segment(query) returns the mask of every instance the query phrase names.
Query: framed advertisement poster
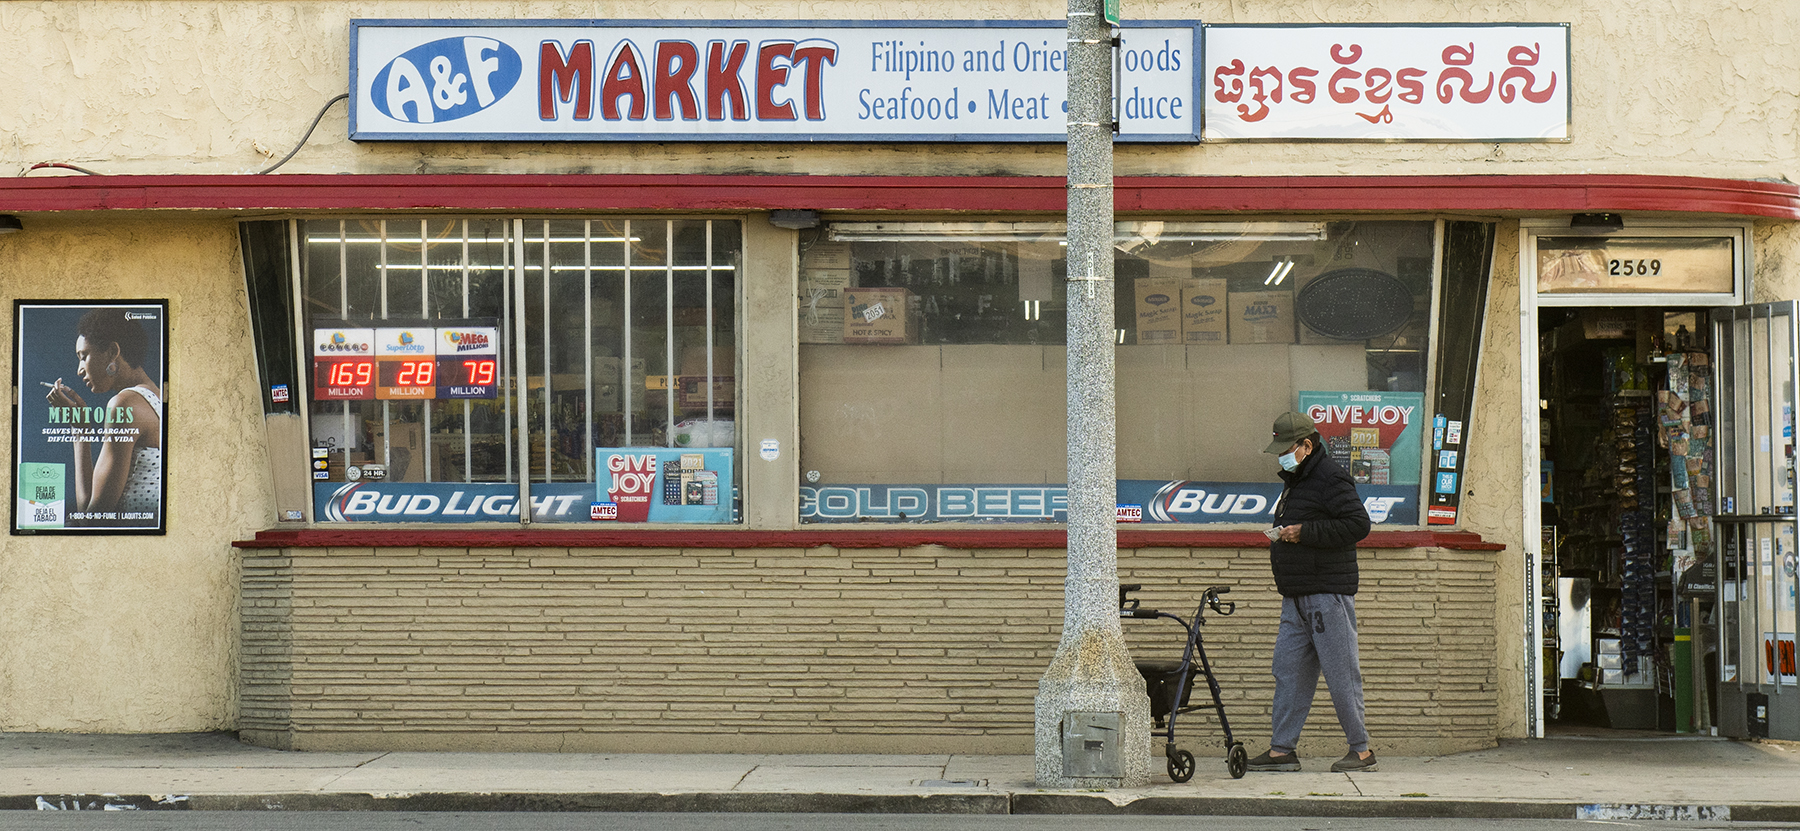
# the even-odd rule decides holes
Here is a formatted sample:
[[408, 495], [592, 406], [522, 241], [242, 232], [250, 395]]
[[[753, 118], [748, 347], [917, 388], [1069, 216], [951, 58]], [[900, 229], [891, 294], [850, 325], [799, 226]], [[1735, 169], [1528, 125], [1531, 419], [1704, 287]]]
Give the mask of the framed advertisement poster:
[[727, 524], [735, 521], [733, 486], [733, 448], [677, 448], [629, 447], [596, 449], [596, 469], [600, 471], [590, 517], [595, 521]]
[[165, 422], [164, 389], [168, 359], [168, 304], [163, 300], [80, 301], [19, 300], [15, 302], [13, 534], [166, 534]]
[[1413, 392], [1364, 391], [1354, 392], [1301, 391], [1298, 396], [1301, 411], [1314, 421], [1328, 451], [1359, 485], [1400, 486], [1416, 487], [1420, 483], [1421, 469], [1423, 393]]

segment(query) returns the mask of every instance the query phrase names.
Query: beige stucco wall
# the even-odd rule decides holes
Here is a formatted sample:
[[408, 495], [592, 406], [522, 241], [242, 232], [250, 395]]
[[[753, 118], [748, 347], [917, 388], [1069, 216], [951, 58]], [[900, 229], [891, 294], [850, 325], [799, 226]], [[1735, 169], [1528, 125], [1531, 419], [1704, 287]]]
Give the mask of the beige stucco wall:
[[1752, 243], [1754, 260], [1752, 278], [1752, 302], [1771, 302], [1781, 300], [1800, 299], [1800, 224], [1764, 220], [1752, 224]]
[[[1521, 425], [1521, 331], [1518, 264], [1519, 222], [1503, 221], [1498, 227], [1478, 371], [1475, 410], [1466, 426], [1468, 452], [1461, 507], [1463, 527], [1507, 548], [1495, 554], [1495, 650], [1501, 706], [1497, 716], [1501, 737], [1526, 735], [1527, 724], [1524, 628], [1525, 587], [1524, 528], [1522, 484], [1525, 480]], [[1535, 337], [1534, 323], [1524, 336]]]
[[[236, 552], [229, 546], [271, 515], [268, 467], [261, 442], [262, 422], [234, 222], [208, 219], [110, 217], [99, 223], [83, 217], [35, 217], [28, 233], [0, 236], [0, 291], [9, 308], [0, 327], [12, 343], [12, 299], [167, 298], [171, 325], [167, 397], [168, 536], [0, 536], [0, 730], [111, 732], [167, 732], [230, 728], [235, 717], [233, 671], [236, 637]], [[8, 379], [13, 372], [11, 347], [0, 352]], [[3, 469], [12, 470], [11, 442], [0, 453]], [[20, 406], [43, 405], [29, 391]]]
[[[1062, 2], [705, 2], [678, 0], [651, 8], [633, 3], [399, 0], [367, 2], [94, 2], [0, 3], [0, 45], [9, 57], [0, 72], [0, 169], [22, 170], [40, 161], [70, 162], [108, 173], [249, 173], [266, 167], [295, 145], [322, 104], [348, 89], [348, 21], [353, 18], [663, 18], [680, 21], [782, 19], [1063, 19]], [[1630, 173], [1800, 180], [1800, 115], [1793, 99], [1800, 58], [1791, 34], [1800, 30], [1800, 3], [1705, 0], [1605, 4], [1573, 0], [1505, 0], [1472, 8], [1439, 0], [1205, 0], [1193, 3], [1144, 1], [1126, 10], [1135, 19], [1198, 19], [1212, 23], [1565, 22], [1572, 24], [1574, 141], [1562, 144], [1272, 144], [1120, 147], [1118, 174], [1295, 175], [1392, 174]], [[351, 143], [344, 104], [333, 106], [304, 150], [282, 172], [741, 172], [933, 175], [987, 173], [1062, 175], [1066, 161], [1062, 146], [917, 145], [844, 144], [795, 150], [787, 144], [521, 144]]]

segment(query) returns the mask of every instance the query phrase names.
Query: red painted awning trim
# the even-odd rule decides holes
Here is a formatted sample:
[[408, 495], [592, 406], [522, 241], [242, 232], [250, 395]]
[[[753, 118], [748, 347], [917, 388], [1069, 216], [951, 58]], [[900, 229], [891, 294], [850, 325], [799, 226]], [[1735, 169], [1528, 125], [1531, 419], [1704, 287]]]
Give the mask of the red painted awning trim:
[[[757, 211], [790, 208], [853, 212], [1063, 213], [1066, 182], [1062, 177], [996, 176], [937, 176], [402, 174], [344, 175], [288, 175], [49, 176], [0, 179], [0, 213], [125, 210], [318, 211], [402, 210], [511, 211]], [[1114, 182], [1116, 209], [1122, 212], [1394, 212], [1427, 211], [1492, 213], [1663, 212], [1800, 219], [1800, 186], [1784, 183], [1680, 176], [1568, 175], [1405, 176], [1119, 177]]]
[[[1058, 529], [939, 529], [909, 528], [760, 531], [725, 529], [678, 529], [580, 530], [470, 529], [448, 530], [404, 528], [263, 530], [254, 539], [234, 542], [235, 547], [253, 549], [308, 548], [654, 548], [671, 549], [842, 548], [910, 548], [933, 545], [965, 550], [1066, 548], [1066, 531]], [[1257, 531], [1159, 530], [1119, 530], [1117, 543], [1121, 549], [1162, 548], [1263, 548], [1269, 542]], [[1463, 550], [1504, 550], [1503, 544], [1485, 542], [1473, 532], [1419, 531], [1375, 531], [1358, 545], [1362, 548], [1437, 548]]]

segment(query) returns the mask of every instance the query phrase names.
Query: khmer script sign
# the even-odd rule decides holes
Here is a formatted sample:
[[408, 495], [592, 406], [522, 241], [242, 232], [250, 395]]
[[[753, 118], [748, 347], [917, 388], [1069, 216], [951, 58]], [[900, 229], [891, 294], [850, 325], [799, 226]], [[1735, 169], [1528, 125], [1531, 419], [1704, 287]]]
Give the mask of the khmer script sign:
[[1482, 25], [1208, 25], [1204, 27], [1203, 140], [1277, 140], [1496, 142], [1564, 142], [1570, 140], [1570, 30], [1568, 24], [1523, 23]]

